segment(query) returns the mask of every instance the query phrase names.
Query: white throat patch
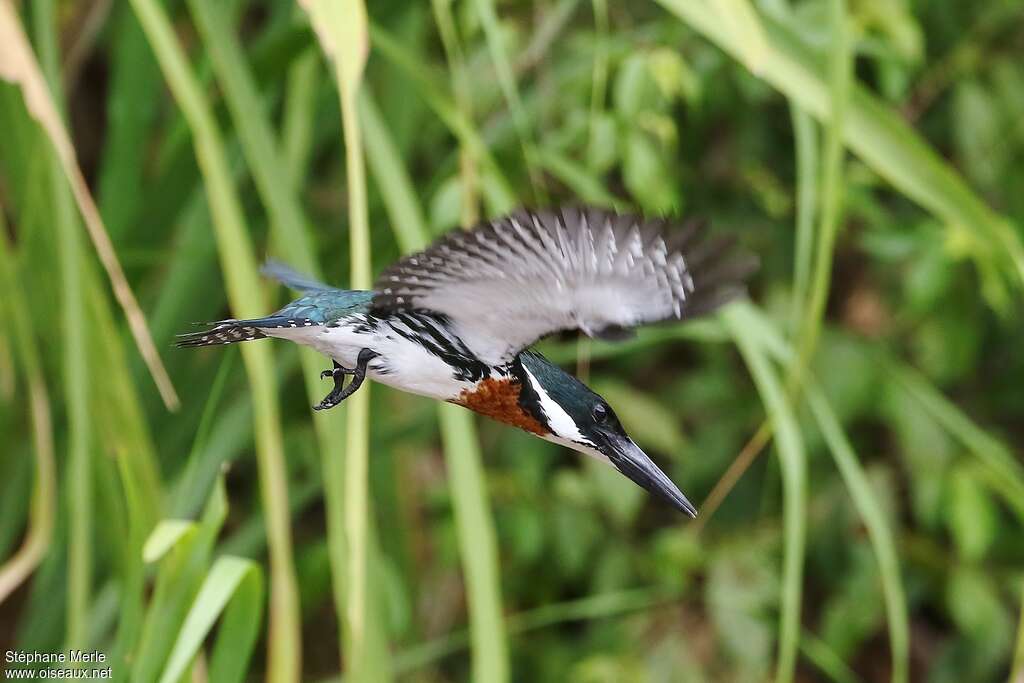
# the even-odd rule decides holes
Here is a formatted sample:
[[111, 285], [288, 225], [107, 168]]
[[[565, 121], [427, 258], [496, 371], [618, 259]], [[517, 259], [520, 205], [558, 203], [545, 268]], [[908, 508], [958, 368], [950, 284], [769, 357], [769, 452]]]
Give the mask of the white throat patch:
[[607, 461], [607, 457], [592, 446], [591, 442], [581, 433], [572, 417], [555, 401], [551, 398], [536, 379], [529, 369], [523, 366], [524, 371], [530, 384], [539, 398], [540, 406], [546, 416], [549, 429], [554, 433], [541, 437], [547, 440], [591, 456], [603, 461]]

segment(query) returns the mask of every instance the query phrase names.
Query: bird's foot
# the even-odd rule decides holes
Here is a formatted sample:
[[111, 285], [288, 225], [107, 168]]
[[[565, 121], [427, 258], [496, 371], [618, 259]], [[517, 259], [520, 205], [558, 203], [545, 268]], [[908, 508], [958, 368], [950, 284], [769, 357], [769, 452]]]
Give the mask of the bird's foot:
[[357, 371], [357, 369], [346, 368], [340, 364], [335, 360], [333, 363], [333, 368], [325, 370], [320, 373], [320, 378], [325, 379], [333, 377], [336, 384], [343, 382], [343, 375], [354, 375]]
[[330, 408], [336, 405], [341, 401], [340, 397], [344, 390], [344, 379], [345, 375], [355, 375], [356, 369], [348, 369], [335, 360], [333, 362], [333, 368], [322, 371], [320, 375], [321, 379], [333, 378], [334, 382], [334, 386], [330, 393], [318, 404], [312, 407], [315, 410], [322, 410]]
[[[323, 410], [331, 408], [337, 405], [353, 394], [361, 385], [365, 377], [368, 364], [373, 358], [377, 357], [377, 353], [369, 349], [363, 348], [357, 358], [357, 366], [353, 369], [345, 368], [334, 360], [334, 369], [326, 370], [321, 373], [321, 378], [333, 377], [335, 385], [331, 392], [318, 404], [313, 406], [313, 410]], [[352, 375], [352, 379], [347, 386], [344, 386], [344, 375]]]

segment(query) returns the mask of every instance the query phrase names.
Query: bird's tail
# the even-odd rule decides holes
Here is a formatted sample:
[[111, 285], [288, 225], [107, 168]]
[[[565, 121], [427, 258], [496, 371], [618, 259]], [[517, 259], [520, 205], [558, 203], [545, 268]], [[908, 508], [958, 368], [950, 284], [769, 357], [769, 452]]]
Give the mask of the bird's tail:
[[263, 318], [244, 320], [229, 319], [205, 324], [213, 326], [206, 330], [177, 335], [176, 346], [180, 348], [198, 347], [216, 345], [223, 345], [252, 340], [266, 338], [262, 330], [268, 328], [295, 327], [295, 321], [281, 316], [270, 316]]

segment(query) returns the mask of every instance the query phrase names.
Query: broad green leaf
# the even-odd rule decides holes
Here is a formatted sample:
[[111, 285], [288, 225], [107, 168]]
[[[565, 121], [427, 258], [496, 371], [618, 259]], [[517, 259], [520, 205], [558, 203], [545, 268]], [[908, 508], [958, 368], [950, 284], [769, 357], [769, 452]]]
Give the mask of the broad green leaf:
[[648, 67], [647, 57], [643, 52], [629, 56], [619, 67], [614, 85], [613, 98], [617, 114], [625, 120], [629, 120], [644, 111], [658, 108], [663, 101], [658, 83]]
[[951, 471], [948, 478], [949, 493], [946, 508], [946, 521], [961, 556], [968, 562], [977, 562], [981, 560], [994, 542], [998, 532], [999, 520], [998, 513], [987, 489], [971, 467], [958, 467]]
[[223, 479], [216, 481], [199, 523], [176, 520], [158, 525], [146, 544], [147, 556], [159, 562], [154, 589], [146, 607], [146, 612], [135, 650], [129, 656], [132, 680], [155, 681], [163, 669], [192, 602], [206, 574], [216, 541], [227, 514], [227, 502]]
[[678, 211], [681, 202], [674, 176], [660, 148], [649, 135], [640, 130], [631, 130], [624, 133], [622, 140], [623, 147], [621, 151], [623, 176], [626, 185], [637, 202], [646, 210], [656, 214], [674, 213]]
[[1008, 614], [1007, 607], [991, 577], [980, 568], [954, 567], [946, 586], [945, 595], [949, 616], [971, 646], [964, 673], [977, 680], [991, 678], [1000, 664], [1009, 653], [1012, 642], [1012, 622]]
[[145, 542], [143, 550], [143, 558], [145, 562], [152, 563], [160, 560], [189, 533], [195, 531], [196, 525], [193, 521], [172, 519], [159, 522]]
[[182, 625], [160, 680], [161, 683], [174, 683], [186, 672], [218, 617], [223, 616], [210, 668], [210, 680], [227, 683], [245, 680], [248, 661], [260, 627], [263, 598], [263, 579], [259, 566], [248, 560], [227, 556], [217, 560], [208, 573]]

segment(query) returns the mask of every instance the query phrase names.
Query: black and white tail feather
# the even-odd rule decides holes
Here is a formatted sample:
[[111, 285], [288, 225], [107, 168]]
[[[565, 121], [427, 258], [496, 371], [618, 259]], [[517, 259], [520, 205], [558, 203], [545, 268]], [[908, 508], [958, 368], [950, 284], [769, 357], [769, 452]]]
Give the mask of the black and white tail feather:
[[758, 267], [756, 258], [736, 251], [730, 238], [705, 239], [706, 222], [689, 221], [673, 232], [667, 220], [653, 220], [596, 209], [567, 208], [551, 211], [520, 211], [464, 232], [454, 231], [427, 249], [404, 259], [384, 271], [378, 280], [372, 306], [378, 312], [432, 312], [450, 320], [454, 330], [479, 359], [496, 366], [511, 361], [520, 351], [552, 332], [576, 329], [598, 338], [621, 338], [623, 333], [639, 325], [690, 318], [707, 313], [745, 293], [744, 280]]
[[279, 316], [269, 316], [264, 318], [245, 320], [228, 319], [209, 323], [214, 326], [208, 330], [178, 335], [175, 345], [180, 348], [196, 347], [216, 345], [223, 345], [266, 338], [268, 336], [261, 330], [268, 329], [291, 328], [313, 325], [309, 320], [295, 319]]
[[257, 339], [261, 339], [267, 337], [258, 328], [242, 324], [244, 321], [225, 320], [208, 324], [215, 326], [211, 329], [177, 335], [175, 345], [179, 348], [193, 348], [198, 347], [229, 344]]
[[[199, 324], [211, 329], [202, 331], [177, 335], [176, 346], [182, 348], [222, 345], [267, 338], [262, 330], [269, 329], [307, 327], [318, 323], [309, 319], [275, 314], [264, 318], [244, 320], [229, 319]], [[276, 280], [297, 291], [306, 292], [339, 291], [302, 274], [281, 263], [272, 260], [265, 263], [261, 270], [261, 274]]]

